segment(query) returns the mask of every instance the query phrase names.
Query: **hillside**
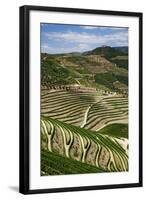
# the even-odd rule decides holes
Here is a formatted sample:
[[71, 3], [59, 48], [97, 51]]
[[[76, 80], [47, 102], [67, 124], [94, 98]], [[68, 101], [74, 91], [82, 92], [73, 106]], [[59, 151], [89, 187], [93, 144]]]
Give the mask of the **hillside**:
[[119, 95], [115, 95], [113, 94], [109, 95], [105, 95], [99, 92], [93, 91], [92, 92], [86, 91], [78, 91], [72, 90], [68, 91], [57, 89], [49, 91], [42, 90], [41, 95], [41, 115], [43, 116], [50, 117], [54, 119], [57, 119], [63, 122], [84, 128], [96, 131], [104, 126], [109, 124], [120, 123], [128, 123], [128, 101], [127, 97], [123, 97]]
[[123, 56], [128, 54], [124, 52], [122, 52], [124, 51], [119, 48], [112, 47], [108, 46], [102, 46], [100, 47], [99, 47], [87, 52], [84, 52], [84, 55], [101, 55], [106, 58], [109, 59], [116, 56]]
[[[48, 160], [51, 155], [49, 152], [52, 152], [53, 159], [53, 163], [51, 165], [55, 170], [57, 175], [59, 169], [60, 172], [63, 164], [62, 174], [68, 174], [70, 169], [66, 170], [67, 166], [69, 167], [68, 163], [70, 158], [71, 172], [69, 173], [78, 173], [81, 167], [83, 167], [82, 173], [101, 172], [107, 171], [105, 172], [128, 171], [128, 163], [127, 146], [121, 144], [126, 144], [126, 140], [98, 133], [98, 134], [92, 131], [83, 129], [69, 124], [64, 123], [60, 121], [46, 117], [41, 117], [41, 129], [42, 155], [43, 153], [42, 160], [42, 173], [47, 174], [51, 172], [52, 174], [52, 169], [48, 169], [49, 162], [51, 162], [52, 160]], [[59, 158], [61, 156], [63, 156], [62, 160], [60, 163]], [[49, 157], [45, 156], [45, 152], [48, 153]], [[95, 170], [92, 166], [96, 166], [96, 172]], [[59, 160], [56, 163], [56, 166], [55, 163], [55, 160]], [[76, 164], [75, 161], [79, 161]], [[90, 169], [88, 165], [91, 165]], [[84, 168], [87, 170], [85, 172]]]
[[[102, 89], [102, 90], [123, 92], [127, 91], [128, 85], [128, 55], [124, 49], [127, 49], [121, 47], [115, 48], [107, 46], [102, 46], [104, 47], [99, 47], [90, 51], [82, 53], [77, 52], [65, 54], [56, 54], [52, 55], [48, 54], [41, 54], [41, 82], [42, 86], [50, 87], [64, 85], [76, 84], [87, 87], [93, 87], [97, 89]], [[102, 76], [102, 81], [100, 80]]]
[[114, 47], [114, 48], [119, 50], [127, 54], [128, 54], [128, 46], [120, 46], [118, 47]]
[[129, 166], [128, 159], [128, 55], [126, 47], [116, 47], [102, 46], [87, 52], [81, 53], [75, 52], [64, 54], [41, 54], [41, 139], [41, 176], [51, 175], [72, 174], [91, 173], [114, 172], [128, 171]]
[[58, 154], [57, 153], [48, 151], [43, 149], [41, 153], [41, 159], [42, 157], [41, 164], [42, 168], [41, 173], [42, 176], [50, 175], [54, 175], [71, 174], [79, 174], [92, 173], [96, 173], [107, 172], [103, 169], [98, 167], [83, 163], [79, 161], [72, 159], [66, 157]]

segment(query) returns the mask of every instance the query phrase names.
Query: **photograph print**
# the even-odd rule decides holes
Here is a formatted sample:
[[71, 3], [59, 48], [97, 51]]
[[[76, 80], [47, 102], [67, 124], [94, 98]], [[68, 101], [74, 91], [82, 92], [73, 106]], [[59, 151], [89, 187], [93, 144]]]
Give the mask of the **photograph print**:
[[114, 27], [79, 25], [42, 23], [40, 25], [41, 67], [41, 95], [40, 99], [41, 103], [40, 123], [41, 151], [41, 170], [40, 172], [41, 176], [75, 174], [102, 173], [127, 172], [129, 164], [128, 151], [129, 144], [128, 135], [128, 28], [124, 27]]

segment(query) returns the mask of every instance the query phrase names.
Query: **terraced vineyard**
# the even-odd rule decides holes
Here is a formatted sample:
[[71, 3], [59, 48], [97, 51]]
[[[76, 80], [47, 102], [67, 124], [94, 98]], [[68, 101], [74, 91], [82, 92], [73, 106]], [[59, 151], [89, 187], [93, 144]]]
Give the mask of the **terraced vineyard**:
[[[128, 62], [128, 46], [108, 46], [104, 44], [93, 49], [87, 49], [83, 52], [66, 52], [58, 52], [60, 42], [55, 43], [56, 35], [53, 41], [54, 32], [52, 34], [48, 49], [43, 48], [49, 44], [45, 41], [49, 40], [49, 34], [41, 34], [41, 93], [41, 176], [51, 175], [70, 174], [88, 173], [115, 172], [128, 171]], [[54, 29], [58, 34], [61, 40], [69, 34], [68, 31], [73, 28], [73, 34], [75, 29], [75, 25], [70, 27], [70, 25], [63, 25], [63, 31], [67, 27], [67, 35], [59, 31], [61, 25], [54, 25], [60, 27]], [[42, 33], [53, 31], [52, 25], [41, 26]], [[57, 44], [52, 49], [51, 44]], [[43, 35], [48, 36], [44, 41]], [[84, 28], [82, 34], [86, 36]], [[72, 41], [69, 46], [74, 46]], [[69, 44], [70, 40], [63, 45]], [[92, 33], [91, 28], [88, 32]], [[123, 29], [127, 32], [128, 36], [128, 30]], [[57, 50], [52, 52], [51, 49]], [[62, 33], [64, 37], [60, 37]], [[101, 29], [96, 29], [100, 32]], [[94, 32], [91, 37], [95, 34]]]
[[95, 166], [89, 165], [73, 159], [68, 158], [64, 156], [62, 156], [57, 153], [44, 150], [41, 151], [42, 163], [42, 168], [41, 175], [43, 176], [50, 175], [54, 175], [71, 174], [75, 174], [92, 173], [96, 173], [107, 172], [101, 168], [99, 168]]
[[109, 124], [118, 123], [128, 123], [128, 101], [127, 97], [123, 97], [120, 95], [110, 95], [104, 96], [97, 92], [88, 93], [83, 92], [79, 92], [60, 90], [45, 90], [41, 92], [41, 113], [43, 116], [47, 116], [52, 118], [57, 119], [66, 123], [82, 127], [88, 129], [96, 131], [105, 126]]
[[96, 92], [88, 93], [83, 93], [70, 91], [62, 90], [53, 90], [49, 91], [45, 90], [41, 92], [41, 114], [44, 116], [52, 117], [52, 118], [60, 120], [67, 123], [79, 126], [82, 126], [84, 120], [85, 114], [88, 108], [93, 104], [101, 100], [103, 97], [98, 95]]
[[[74, 162], [78, 162], [76, 166], [84, 164], [92, 166], [88, 172], [88, 173], [95, 172], [95, 166], [98, 172], [128, 171], [128, 129], [126, 125], [128, 122], [128, 102], [127, 98], [120, 95], [112, 94], [106, 95], [96, 92], [82, 92], [61, 90], [57, 90], [42, 90], [41, 95], [41, 132], [42, 140], [41, 138], [42, 156], [42, 175], [57, 174], [80, 173], [80, 168], [68, 171], [67, 167], [64, 167], [64, 172], [59, 170], [59, 165], [56, 169], [51, 168], [52, 164], [54, 167], [53, 159], [54, 157], [54, 163], [57, 158], [59, 163], [62, 163], [59, 161], [63, 156], [64, 162], [64, 166], [68, 164], [68, 159], [76, 165]], [[87, 172], [83, 170], [82, 174]], [[110, 123], [113, 127], [109, 127]], [[46, 155], [46, 154], [48, 155], [48, 160]], [[119, 132], [123, 130], [123, 132]]]
[[98, 130], [109, 124], [118, 123], [128, 123], [128, 99], [123, 97], [113, 96], [115, 97], [110, 97], [104, 98], [100, 101], [92, 105], [92, 106], [88, 112], [87, 122], [84, 127], [84, 128], [97, 131]]
[[[96, 166], [97, 170], [106, 171], [128, 171], [128, 165], [127, 146], [125, 146], [127, 139], [125, 138], [121, 139], [98, 133], [88, 130], [84, 130], [81, 128], [53, 119], [46, 117], [42, 117], [41, 122], [42, 144], [42, 149], [46, 151], [53, 152], [71, 159], [71, 161], [74, 160], [91, 165]], [[45, 174], [45, 170], [41, 172]], [[89, 172], [93, 172], [91, 169]]]

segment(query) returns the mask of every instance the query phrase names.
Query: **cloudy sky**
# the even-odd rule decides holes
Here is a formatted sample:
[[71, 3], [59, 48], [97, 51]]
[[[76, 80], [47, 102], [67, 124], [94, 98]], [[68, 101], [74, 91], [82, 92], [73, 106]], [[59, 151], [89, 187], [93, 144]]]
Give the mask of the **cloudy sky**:
[[128, 28], [109, 27], [87, 26], [72, 25], [52, 24], [48, 24], [42, 23], [41, 26], [41, 52], [50, 53], [54, 54], [55, 53], [81, 52], [91, 50], [97, 47], [104, 45], [113, 46], [111, 47], [120, 46], [128, 46]]

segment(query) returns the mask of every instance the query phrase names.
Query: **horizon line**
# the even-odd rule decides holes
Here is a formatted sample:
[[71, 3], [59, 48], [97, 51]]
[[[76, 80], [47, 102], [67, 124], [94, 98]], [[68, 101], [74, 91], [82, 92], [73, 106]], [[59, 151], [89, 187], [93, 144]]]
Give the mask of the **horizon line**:
[[66, 52], [62, 53], [64, 52], [54, 53], [42, 52], [41, 50], [41, 53], [54, 55], [55, 53], [55, 55], [58, 54], [63, 54], [76, 53], [82, 53], [94, 50], [94, 49], [102, 47], [109, 47], [113, 48], [122, 47], [128, 47], [128, 45], [124, 46], [118, 46], [120, 45], [116, 46], [102, 45], [103, 46], [99, 46], [93, 49], [91, 49], [84, 51], [78, 51]]

